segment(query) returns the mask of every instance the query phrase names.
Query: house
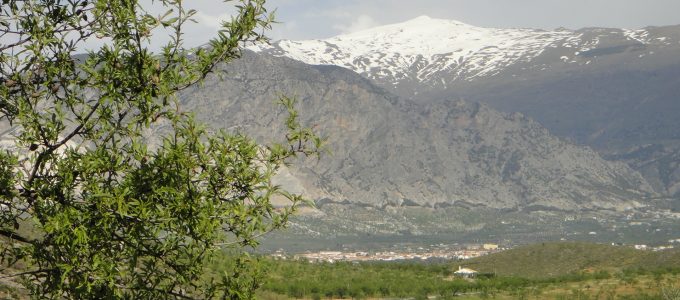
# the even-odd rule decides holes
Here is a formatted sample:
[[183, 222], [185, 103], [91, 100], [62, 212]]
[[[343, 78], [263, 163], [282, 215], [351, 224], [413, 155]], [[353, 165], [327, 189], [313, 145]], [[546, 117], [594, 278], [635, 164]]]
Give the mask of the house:
[[493, 244], [487, 243], [488, 244], [483, 244], [483, 249], [486, 250], [498, 250], [498, 246], [497, 244]]
[[458, 270], [454, 272], [454, 275], [458, 277], [467, 278], [475, 278], [478, 273], [477, 271], [467, 268], [462, 268], [460, 265], [458, 269]]

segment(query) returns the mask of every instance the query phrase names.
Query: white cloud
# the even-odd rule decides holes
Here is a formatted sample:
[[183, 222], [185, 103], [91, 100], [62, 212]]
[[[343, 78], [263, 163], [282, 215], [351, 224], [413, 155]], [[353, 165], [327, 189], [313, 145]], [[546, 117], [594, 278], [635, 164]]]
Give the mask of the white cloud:
[[388, 24], [406, 21], [421, 15], [427, 15], [434, 18], [451, 19], [482, 27], [514, 28], [519, 27], [549, 29], [564, 27], [575, 29], [592, 26], [636, 28], [652, 25], [658, 26], [680, 24], [680, 14], [675, 13], [680, 9], [680, 0], [653, 0], [649, 1], [631, 0], [516, 0], [510, 1], [496, 0], [402, 0], [267, 0], [274, 7], [278, 7], [277, 13], [282, 16], [281, 21], [298, 21], [297, 30], [282, 32], [279, 36], [290, 39], [326, 38], [342, 33], [350, 32], [381, 24]]
[[293, 21], [284, 22], [272, 24], [272, 29], [270, 32], [266, 32], [265, 35], [275, 40], [286, 38], [299, 32], [304, 30], [304, 28], [300, 28], [297, 21], [293, 20]]
[[199, 24], [203, 26], [215, 29], [221, 28], [222, 22], [231, 20], [232, 14], [230, 13], [225, 13], [218, 15], [210, 15], [204, 12], [199, 10], [194, 16], [195, 21]]
[[333, 26], [333, 28], [339, 30], [343, 33], [350, 33], [359, 31], [375, 27], [381, 25], [368, 15], [362, 14], [348, 25], [344, 24], [337, 24]]

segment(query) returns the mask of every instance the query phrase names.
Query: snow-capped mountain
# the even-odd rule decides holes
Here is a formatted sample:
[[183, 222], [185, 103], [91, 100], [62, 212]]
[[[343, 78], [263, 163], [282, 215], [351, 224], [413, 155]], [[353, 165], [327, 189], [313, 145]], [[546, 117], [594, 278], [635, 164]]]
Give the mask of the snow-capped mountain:
[[642, 173], [659, 193], [680, 196], [680, 162], [673, 160], [680, 152], [680, 100], [680, 26], [648, 27], [636, 30], [609, 28], [557, 29], [553, 30], [481, 28], [455, 21], [419, 17], [407, 22], [379, 27], [322, 40], [282, 41], [251, 47], [255, 51], [275, 56], [287, 57], [313, 65], [336, 65], [355, 71], [384, 89], [422, 105], [435, 100], [456, 100], [478, 101], [504, 112], [520, 112], [536, 120], [553, 134], [590, 146], [611, 159], [623, 161]]
[[565, 64], [590, 65], [593, 54], [588, 52], [598, 48], [604, 43], [620, 46], [643, 46], [649, 44], [665, 45], [676, 44], [678, 39], [655, 34], [647, 29], [634, 30], [618, 29], [587, 29], [575, 31], [563, 29], [549, 31], [533, 29], [502, 29], [477, 27], [456, 21], [438, 19], [423, 16], [401, 23], [378, 27], [354, 33], [342, 35], [323, 40], [307, 40], [301, 41], [281, 40], [268, 45], [252, 46], [251, 50], [279, 56], [284, 56], [315, 65], [335, 65], [348, 68], [384, 86], [417, 91], [412, 85], [443, 88], [459, 81], [471, 81], [500, 74], [514, 66], [522, 65], [522, 69], [545, 69], [550, 67], [542, 62], [541, 55], [551, 51], [553, 59]]

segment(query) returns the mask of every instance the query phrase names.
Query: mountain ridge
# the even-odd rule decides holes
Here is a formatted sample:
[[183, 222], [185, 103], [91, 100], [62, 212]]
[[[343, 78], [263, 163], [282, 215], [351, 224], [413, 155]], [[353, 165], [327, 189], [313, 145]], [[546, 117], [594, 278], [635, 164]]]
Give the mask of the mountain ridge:
[[[457, 81], [473, 81], [480, 78], [496, 76], [514, 65], [528, 63], [536, 60], [545, 52], [557, 48], [570, 48], [572, 53], [558, 56], [565, 63], [590, 64], [590, 60], [579, 61], [575, 58], [596, 55], [594, 51], [603, 40], [615, 39], [626, 46], [669, 45], [675, 42], [677, 38], [658, 35], [658, 26], [639, 29], [588, 28], [576, 30], [560, 29], [550, 30], [519, 28], [492, 28], [478, 27], [452, 20], [436, 19], [422, 16], [402, 23], [381, 26], [353, 33], [340, 35], [326, 39], [297, 41], [283, 40], [274, 42], [270, 45], [257, 45], [250, 47], [251, 50], [277, 56], [285, 56], [313, 65], [329, 64], [345, 67], [375, 81], [385, 87], [406, 90], [415, 85], [423, 85], [430, 88], [446, 88]], [[538, 69], [545, 67], [539, 64]]]
[[[282, 41], [254, 47], [256, 51], [268, 55], [289, 57], [310, 64], [329, 64], [353, 70], [386, 90], [418, 104], [460, 98], [488, 104], [495, 109], [508, 113], [520, 112], [532, 118], [560, 137], [595, 149], [604, 157], [616, 159], [623, 153], [647, 153], [635, 150], [648, 144], [667, 149], [652, 156], [629, 157], [622, 161], [644, 174], [657, 191], [671, 197], [680, 197], [680, 165], [674, 162], [668, 170], [668, 157], [677, 157], [672, 153], [680, 153], [679, 119], [680, 107], [677, 97], [680, 91], [680, 26], [650, 26], [638, 30], [591, 27], [574, 30], [497, 29], [476, 27], [459, 22], [424, 18], [417, 19], [323, 40], [305, 41]], [[406, 39], [400, 31], [412, 24], [432, 24], [422, 35], [414, 34], [422, 26], [408, 30]], [[511, 41], [493, 39], [494, 35], [501, 35]], [[404, 53], [399, 52], [410, 48], [421, 50]], [[394, 41], [384, 37], [390, 34], [394, 35]], [[461, 29], [445, 31], [448, 27]], [[438, 37], [427, 31], [443, 35]], [[458, 53], [451, 51], [465, 49]]]
[[294, 60], [247, 52], [242, 59], [225, 66], [226, 76], [222, 82], [210, 78], [202, 89], [194, 89], [184, 96], [184, 106], [196, 112], [196, 116], [216, 127], [229, 128], [236, 126], [261, 140], [268, 140], [282, 132], [281, 115], [271, 103], [278, 94], [298, 96], [302, 119], [330, 138], [330, 148], [334, 155], [318, 163], [308, 163], [292, 171], [315, 200], [327, 198], [338, 203], [347, 202], [378, 207], [410, 205], [433, 207], [440, 205], [479, 205], [497, 208], [577, 210], [582, 209], [607, 209], [622, 210], [643, 206], [645, 198], [653, 193], [643, 178], [623, 164], [606, 162], [592, 150], [572, 145], [551, 135], [539, 124], [520, 114], [501, 113], [484, 104], [446, 100], [420, 105], [396, 96], [349, 70], [336, 67], [307, 65]]
[[[421, 17], [403, 23], [387, 25], [350, 34], [342, 35], [323, 40], [293, 41], [281, 40], [270, 45], [259, 45], [249, 48], [257, 52], [263, 52], [279, 56], [286, 56], [312, 65], [329, 64], [346, 67], [369, 78], [388, 80], [395, 82], [413, 80], [427, 81], [434, 74], [449, 68], [461, 69], [459, 75], [468, 78], [496, 72], [495, 67], [510, 64], [516, 60], [535, 56], [548, 44], [569, 35], [566, 31], [547, 32], [542, 30], [524, 29], [492, 29], [472, 26], [461, 22]], [[494, 48], [502, 50], [513, 50], [511, 54], [501, 59], [494, 57], [497, 62], [491, 66], [483, 66], [481, 61], [497, 52]], [[441, 43], [445, 39], [449, 43]], [[551, 35], [558, 35], [557, 39]]]

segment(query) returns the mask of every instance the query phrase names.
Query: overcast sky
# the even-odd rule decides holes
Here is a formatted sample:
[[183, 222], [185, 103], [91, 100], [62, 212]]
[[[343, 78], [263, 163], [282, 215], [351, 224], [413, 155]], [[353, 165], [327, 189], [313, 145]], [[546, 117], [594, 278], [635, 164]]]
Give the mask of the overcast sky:
[[574, 29], [593, 26], [602, 27], [640, 28], [645, 26], [676, 25], [680, 24], [680, 0], [420, 0], [416, 1], [410, 0], [269, 0], [270, 7], [277, 7], [278, 19], [283, 22], [275, 27], [272, 38], [298, 39], [327, 38], [341, 33], [354, 31], [378, 25], [400, 22], [422, 15], [438, 18], [453, 19], [477, 26], [490, 27], [524, 27], [548, 29], [563, 27]]
[[[267, 0], [267, 6], [271, 10], [276, 9], [277, 20], [282, 23], [274, 25], [274, 29], [267, 35], [275, 39], [307, 39], [328, 38], [338, 34], [352, 32], [380, 25], [402, 22], [423, 15], [435, 18], [451, 19], [482, 27], [521, 27], [551, 29], [562, 27], [574, 29], [591, 26], [604, 27], [614, 27], [634, 29], [649, 26], [680, 25], [680, 0]], [[185, 0], [185, 7], [194, 8], [199, 11], [195, 18], [198, 23], [190, 26], [184, 36], [187, 46], [197, 46], [203, 44], [215, 35], [222, 20], [228, 19], [234, 10], [220, 0]], [[151, 0], [143, 0], [149, 5]], [[153, 43], [159, 47], [161, 43]], [[165, 10], [159, 9], [158, 14]]]
[[[271, 10], [276, 9], [278, 23], [267, 35], [274, 39], [321, 39], [382, 25], [406, 21], [422, 15], [438, 18], [455, 20], [482, 27], [517, 28], [515, 27], [550, 29], [561, 27], [576, 29], [587, 27], [612, 27], [634, 29], [650, 26], [680, 25], [680, 0], [267, 0], [267, 6]], [[193, 0], [184, 2], [185, 8], [195, 8], [199, 13], [194, 17], [198, 23], [186, 28], [185, 45], [190, 47], [202, 45], [215, 35], [222, 20], [227, 20], [234, 11], [233, 7], [218, 0]], [[140, 0], [155, 14], [162, 14], [165, 10], [152, 0]], [[169, 38], [157, 32], [150, 48], [156, 50]], [[105, 42], [92, 39], [82, 49], [93, 49]], [[4, 43], [8, 38], [2, 37], [0, 43]]]

